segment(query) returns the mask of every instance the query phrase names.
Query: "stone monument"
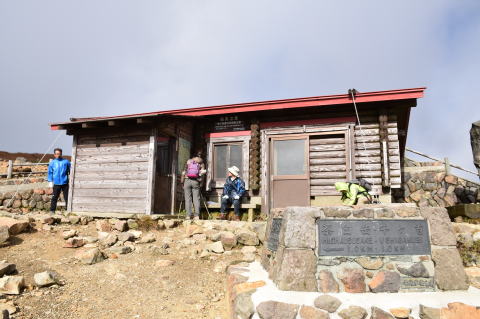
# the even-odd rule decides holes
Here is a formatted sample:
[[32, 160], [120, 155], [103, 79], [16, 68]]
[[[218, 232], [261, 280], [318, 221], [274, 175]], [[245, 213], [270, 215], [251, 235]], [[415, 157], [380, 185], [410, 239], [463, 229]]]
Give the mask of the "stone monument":
[[387, 204], [380, 205], [320, 207], [290, 207], [283, 210], [274, 210], [270, 216], [267, 225], [266, 243], [262, 253], [262, 265], [269, 272], [269, 276], [281, 290], [302, 291], [315, 291], [327, 293], [342, 292], [360, 293], [369, 292], [398, 292], [452, 290], [463, 290], [469, 288], [460, 256], [456, 248], [456, 239], [446, 208], [420, 207], [408, 204]]

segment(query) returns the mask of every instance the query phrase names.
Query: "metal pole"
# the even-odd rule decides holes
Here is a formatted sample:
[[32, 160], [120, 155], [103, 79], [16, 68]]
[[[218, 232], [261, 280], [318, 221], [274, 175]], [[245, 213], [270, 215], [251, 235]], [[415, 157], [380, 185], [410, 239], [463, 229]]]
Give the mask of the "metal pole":
[[446, 175], [450, 175], [450, 171], [451, 171], [450, 167], [450, 163], [448, 158], [446, 156], [444, 159], [445, 169], [445, 173]]
[[7, 178], [10, 179], [12, 178], [13, 170], [13, 162], [14, 161], [10, 160], [8, 162], [7, 174]]

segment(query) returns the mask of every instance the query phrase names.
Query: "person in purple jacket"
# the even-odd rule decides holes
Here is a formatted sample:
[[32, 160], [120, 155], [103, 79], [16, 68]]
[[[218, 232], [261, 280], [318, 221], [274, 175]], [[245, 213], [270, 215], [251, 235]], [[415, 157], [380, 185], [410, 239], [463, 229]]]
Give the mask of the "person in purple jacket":
[[63, 193], [65, 203], [66, 205], [68, 200], [69, 176], [71, 166], [70, 162], [62, 157], [62, 149], [58, 148], [55, 148], [54, 153], [54, 158], [50, 163], [48, 167], [48, 177], [49, 187], [53, 187], [53, 195], [51, 201], [51, 205], [50, 209], [51, 213], [55, 213], [57, 205], [57, 202], [61, 192]]

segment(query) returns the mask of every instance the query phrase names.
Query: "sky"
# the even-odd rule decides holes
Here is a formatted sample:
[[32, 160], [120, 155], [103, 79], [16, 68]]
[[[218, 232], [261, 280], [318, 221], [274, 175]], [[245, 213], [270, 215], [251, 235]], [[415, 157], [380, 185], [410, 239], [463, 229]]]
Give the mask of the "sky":
[[452, 163], [474, 170], [469, 135], [471, 123], [480, 120], [480, 57], [480, 0], [329, 1], [310, 0], [179, 1], [71, 0], [0, 0], [0, 150], [15, 152], [46, 152], [53, 143], [71, 154], [71, 139], [63, 131], [50, 131], [48, 123], [67, 121], [72, 117], [115, 115], [190, 107], [346, 93], [350, 87], [362, 92], [427, 86], [425, 98], [419, 100], [411, 115], [407, 147], [441, 158], [448, 157]]

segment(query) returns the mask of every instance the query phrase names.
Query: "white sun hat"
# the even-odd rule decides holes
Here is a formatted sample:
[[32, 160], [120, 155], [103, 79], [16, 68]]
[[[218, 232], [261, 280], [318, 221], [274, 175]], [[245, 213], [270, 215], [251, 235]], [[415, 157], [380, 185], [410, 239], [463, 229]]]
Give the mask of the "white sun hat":
[[240, 171], [238, 167], [234, 166], [230, 167], [229, 166], [228, 170], [230, 173], [237, 177], [239, 176]]

